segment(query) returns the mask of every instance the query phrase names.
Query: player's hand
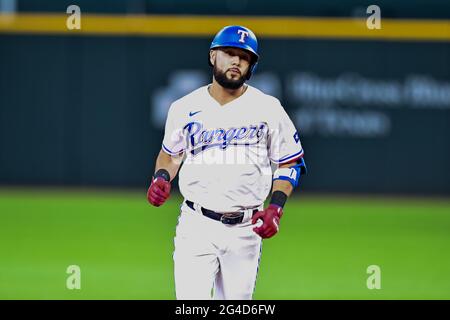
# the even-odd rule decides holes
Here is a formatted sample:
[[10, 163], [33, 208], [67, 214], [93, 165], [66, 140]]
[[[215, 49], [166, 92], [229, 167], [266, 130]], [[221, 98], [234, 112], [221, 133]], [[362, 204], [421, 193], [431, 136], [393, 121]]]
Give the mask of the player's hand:
[[158, 177], [153, 179], [147, 193], [147, 198], [150, 204], [151, 204], [157, 207], [161, 206], [170, 196], [171, 184], [163, 178], [162, 177]]
[[280, 219], [283, 213], [283, 209], [277, 205], [271, 204], [264, 210], [256, 212], [252, 219], [252, 224], [256, 224], [259, 219], [263, 220], [263, 224], [259, 227], [253, 228], [253, 231], [260, 235], [263, 239], [270, 238], [276, 234], [279, 230]]

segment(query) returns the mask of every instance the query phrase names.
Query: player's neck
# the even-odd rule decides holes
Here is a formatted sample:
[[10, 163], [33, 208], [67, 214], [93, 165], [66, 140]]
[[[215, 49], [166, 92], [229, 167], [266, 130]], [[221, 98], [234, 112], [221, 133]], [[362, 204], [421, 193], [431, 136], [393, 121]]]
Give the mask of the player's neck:
[[222, 106], [241, 96], [247, 89], [248, 86], [245, 84], [239, 88], [237, 89], [228, 89], [223, 87], [217, 82], [213, 78], [213, 83], [208, 88], [209, 94]]

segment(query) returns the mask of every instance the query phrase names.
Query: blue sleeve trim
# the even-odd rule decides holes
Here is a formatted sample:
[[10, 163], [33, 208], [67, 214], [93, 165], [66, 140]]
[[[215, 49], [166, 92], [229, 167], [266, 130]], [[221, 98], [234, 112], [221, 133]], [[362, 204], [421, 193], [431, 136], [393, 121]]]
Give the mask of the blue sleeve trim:
[[177, 152], [173, 152], [167, 148], [163, 143], [162, 146], [162, 147], [164, 151], [170, 155], [177, 155], [184, 151], [184, 149], [181, 149], [181, 150]]
[[300, 157], [304, 152], [302, 148], [300, 151], [296, 153], [282, 158], [278, 160], [271, 160], [276, 163], [281, 163], [286, 161], [291, 160], [296, 157]]

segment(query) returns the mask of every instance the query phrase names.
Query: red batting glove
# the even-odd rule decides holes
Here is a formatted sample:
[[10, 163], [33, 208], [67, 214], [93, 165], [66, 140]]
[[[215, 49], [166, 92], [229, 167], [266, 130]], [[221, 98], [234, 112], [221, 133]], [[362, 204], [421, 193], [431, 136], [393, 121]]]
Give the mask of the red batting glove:
[[169, 182], [165, 180], [161, 177], [156, 177], [158, 178], [153, 179], [147, 193], [147, 198], [150, 204], [157, 207], [161, 206], [170, 196], [171, 185], [170, 182]]
[[283, 213], [283, 209], [277, 205], [271, 204], [264, 210], [256, 212], [252, 219], [252, 224], [256, 224], [259, 219], [263, 220], [263, 224], [259, 227], [253, 228], [253, 231], [260, 235], [263, 239], [267, 238], [271, 238], [273, 236], [279, 231], [279, 227], [280, 219]]

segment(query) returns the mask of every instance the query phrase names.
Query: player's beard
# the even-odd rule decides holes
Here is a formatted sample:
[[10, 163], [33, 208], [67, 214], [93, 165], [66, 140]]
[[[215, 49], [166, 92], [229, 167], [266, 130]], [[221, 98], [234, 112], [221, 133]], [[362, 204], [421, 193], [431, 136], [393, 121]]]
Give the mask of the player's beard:
[[213, 68], [213, 74], [216, 81], [223, 87], [227, 89], [230, 89], [235, 90], [239, 88], [243, 85], [245, 81], [245, 77], [241, 75], [239, 79], [231, 79], [227, 78], [226, 73], [221, 71], [223, 70], [219, 70], [215, 65]]

